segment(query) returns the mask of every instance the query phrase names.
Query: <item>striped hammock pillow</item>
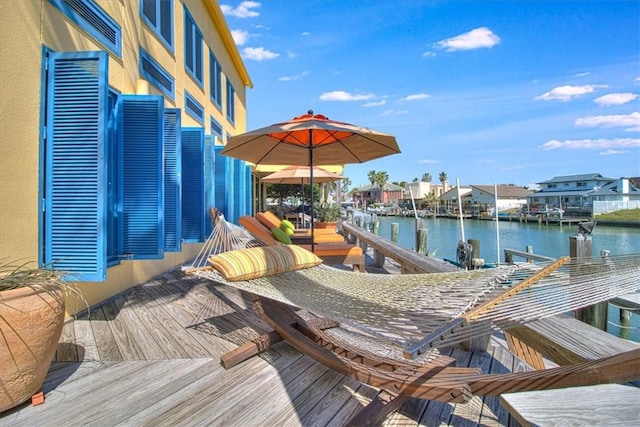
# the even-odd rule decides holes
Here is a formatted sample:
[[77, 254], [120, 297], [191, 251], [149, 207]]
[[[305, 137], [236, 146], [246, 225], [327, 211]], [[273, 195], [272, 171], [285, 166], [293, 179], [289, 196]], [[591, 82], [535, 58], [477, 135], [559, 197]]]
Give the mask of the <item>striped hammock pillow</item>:
[[321, 259], [311, 252], [303, 248], [292, 245], [277, 245], [279, 246], [257, 247], [229, 251], [209, 257], [209, 263], [222, 274], [227, 281], [235, 281], [248, 280], [311, 267], [322, 263]]

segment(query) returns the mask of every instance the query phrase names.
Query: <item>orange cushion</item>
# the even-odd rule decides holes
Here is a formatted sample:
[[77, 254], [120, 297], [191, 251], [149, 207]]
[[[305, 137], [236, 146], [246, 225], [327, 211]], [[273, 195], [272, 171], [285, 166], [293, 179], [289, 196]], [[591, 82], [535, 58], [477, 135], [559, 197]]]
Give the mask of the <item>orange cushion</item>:
[[266, 214], [262, 212], [258, 212], [255, 214], [255, 218], [264, 226], [269, 230], [280, 227], [280, 221], [276, 216], [277, 221], [273, 219], [273, 217]]
[[238, 219], [239, 224], [243, 226], [244, 228], [255, 236], [266, 245], [272, 246], [273, 245], [278, 245], [279, 243], [273, 236], [270, 230], [265, 228], [257, 219], [251, 216], [245, 215]]
[[273, 222], [278, 224], [278, 228], [280, 226], [281, 220], [276, 214], [271, 211], [264, 211], [263, 214]]

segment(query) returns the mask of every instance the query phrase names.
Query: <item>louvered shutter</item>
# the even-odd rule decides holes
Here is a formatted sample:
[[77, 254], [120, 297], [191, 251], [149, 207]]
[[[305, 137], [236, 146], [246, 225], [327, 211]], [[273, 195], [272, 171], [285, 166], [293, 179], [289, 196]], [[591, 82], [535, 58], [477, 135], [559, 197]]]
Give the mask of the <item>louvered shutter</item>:
[[219, 155], [223, 147], [216, 147], [216, 168], [215, 173], [216, 195], [216, 205], [225, 216], [228, 221], [236, 222], [238, 218], [234, 209], [234, 194], [236, 190], [234, 179], [234, 166], [236, 159], [226, 156]]
[[204, 241], [205, 232], [204, 223], [205, 202], [204, 179], [204, 128], [182, 128], [182, 237], [185, 242], [200, 242]]
[[182, 239], [181, 231], [182, 209], [182, 191], [181, 187], [182, 173], [181, 115], [181, 109], [165, 109], [164, 116], [164, 186], [165, 194], [164, 205], [165, 251], [172, 252], [180, 252]]
[[245, 180], [246, 184], [245, 189], [246, 193], [245, 194], [245, 209], [242, 215], [252, 215], [253, 186], [252, 177], [252, 168], [250, 164], [245, 162], [244, 164], [245, 172]]
[[205, 196], [205, 210], [204, 214], [205, 232], [205, 236], [210, 236], [213, 226], [208, 214], [208, 209], [215, 206], [215, 186], [214, 182], [215, 178], [214, 174], [215, 166], [214, 141], [214, 137], [210, 135], [205, 135], [204, 152], [204, 174]]
[[70, 53], [49, 53], [46, 100], [47, 104], [44, 179], [44, 218], [42, 228], [43, 246], [43, 263], [69, 273], [68, 280], [101, 281], [106, 280], [106, 244], [105, 233], [106, 203], [106, 175], [105, 166], [107, 127], [108, 55], [104, 52], [74, 52]]
[[163, 162], [163, 97], [154, 95], [121, 95], [118, 100], [117, 112], [122, 154], [121, 204], [122, 208], [120, 226], [121, 230], [120, 255], [129, 259], [163, 259], [164, 236], [163, 219], [164, 197]]

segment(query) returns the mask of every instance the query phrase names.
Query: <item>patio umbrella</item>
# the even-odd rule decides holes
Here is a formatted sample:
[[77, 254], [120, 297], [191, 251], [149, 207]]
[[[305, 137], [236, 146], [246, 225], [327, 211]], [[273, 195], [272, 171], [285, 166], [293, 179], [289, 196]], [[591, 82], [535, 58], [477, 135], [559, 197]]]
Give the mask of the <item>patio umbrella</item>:
[[313, 207], [313, 185], [314, 181], [313, 166], [355, 163], [360, 163], [400, 152], [396, 139], [392, 135], [330, 119], [322, 115], [314, 115], [311, 109], [305, 115], [299, 116], [289, 121], [275, 124], [231, 137], [220, 154], [241, 159], [256, 164], [291, 165], [310, 166], [311, 208], [311, 234], [314, 235]]
[[343, 176], [329, 171], [320, 167], [313, 167], [313, 171], [310, 166], [290, 166], [288, 167], [270, 174], [262, 178], [263, 182], [278, 184], [304, 184], [310, 182], [311, 174], [313, 174], [314, 182], [316, 183], [331, 182], [339, 180], [343, 178]]
[[297, 166], [290, 166], [270, 174], [262, 178], [262, 182], [265, 182], [275, 184], [298, 184], [302, 186], [306, 183], [310, 183], [311, 175], [313, 175], [314, 183], [321, 183], [337, 181], [343, 178], [343, 176], [329, 171], [321, 167]]

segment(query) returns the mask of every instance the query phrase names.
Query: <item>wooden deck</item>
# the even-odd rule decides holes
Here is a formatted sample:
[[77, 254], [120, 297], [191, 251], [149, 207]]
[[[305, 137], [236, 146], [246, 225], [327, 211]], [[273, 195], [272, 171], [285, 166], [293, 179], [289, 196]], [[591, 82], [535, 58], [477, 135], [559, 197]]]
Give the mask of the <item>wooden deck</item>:
[[[342, 426], [377, 394], [377, 390], [335, 373], [281, 342], [265, 353], [227, 371], [219, 365], [219, 357], [239, 344], [265, 331], [267, 326], [251, 311], [248, 297], [231, 288], [202, 279], [186, 277], [179, 271], [173, 271], [92, 308], [89, 315], [66, 323], [56, 357], [44, 384], [45, 403], [36, 407], [24, 404], [0, 416], [1, 426], [148, 425], [160, 426], [191, 425], [235, 425]], [[475, 398], [466, 405], [411, 399], [385, 421], [387, 426], [436, 425], [477, 426], [509, 425], [509, 416], [497, 397]], [[457, 349], [452, 353], [458, 360], [458, 366], [477, 366], [490, 373], [527, 369], [526, 365], [513, 357], [499, 339], [494, 338], [490, 352], [470, 353]]]

